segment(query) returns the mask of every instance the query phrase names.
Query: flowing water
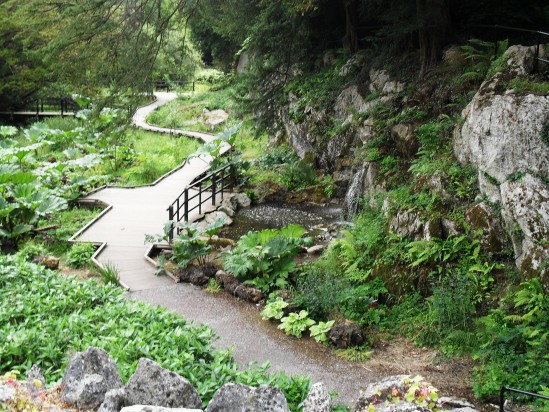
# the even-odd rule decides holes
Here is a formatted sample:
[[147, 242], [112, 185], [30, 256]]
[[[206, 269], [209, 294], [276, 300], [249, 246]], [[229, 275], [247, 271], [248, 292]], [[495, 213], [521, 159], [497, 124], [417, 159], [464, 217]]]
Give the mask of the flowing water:
[[361, 166], [356, 172], [353, 176], [351, 182], [347, 191], [345, 195], [343, 209], [343, 214], [346, 219], [350, 218], [358, 212], [359, 206], [359, 201], [362, 196], [364, 176], [365, 172], [365, 167]]
[[240, 209], [233, 218], [233, 224], [220, 232], [220, 235], [226, 237], [237, 240], [243, 235], [251, 231], [256, 231], [266, 229], [280, 228], [290, 224], [298, 224], [310, 231], [317, 229], [323, 228], [341, 219], [341, 209], [337, 207], [327, 206], [326, 207], [306, 204], [265, 204], [256, 206], [246, 209]]

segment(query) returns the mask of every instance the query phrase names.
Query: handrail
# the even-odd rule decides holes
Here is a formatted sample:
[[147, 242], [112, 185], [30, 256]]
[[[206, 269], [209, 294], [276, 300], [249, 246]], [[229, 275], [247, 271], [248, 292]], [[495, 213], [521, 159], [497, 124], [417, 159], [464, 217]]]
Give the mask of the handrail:
[[505, 394], [505, 392], [512, 392], [528, 396], [542, 399], [549, 400], [549, 396], [545, 396], [540, 394], [530, 392], [514, 388], [503, 386], [501, 386], [500, 391], [499, 408], [500, 412], [504, 412]]
[[514, 27], [501, 25], [473, 25], [473, 27], [477, 27], [490, 28], [500, 29], [536, 34], [536, 42], [535, 46], [536, 46], [534, 58], [534, 66], [533, 68], [534, 72], [537, 72], [539, 68], [538, 62], [541, 61], [549, 64], [549, 59], [546, 59], [539, 56], [541, 40], [541, 36], [549, 36], [549, 32], [545, 32], [540, 30], [534, 30]]
[[[189, 213], [197, 209], [202, 215], [202, 205], [210, 200], [214, 207], [216, 203], [216, 196], [219, 192], [223, 201], [225, 189], [230, 189], [234, 184], [234, 165], [230, 163], [222, 167], [205, 175], [205, 176], [185, 187], [184, 191], [168, 206], [168, 220], [178, 222], [182, 221], [189, 222]], [[169, 242], [173, 241], [174, 229], [173, 226], [169, 234]], [[189, 197], [189, 191], [198, 187], [198, 192]], [[198, 198], [198, 204], [192, 207], [189, 206], [191, 201]], [[203, 183], [210, 180], [212, 181], [209, 185], [203, 187]], [[202, 193], [211, 191], [205, 198]]]

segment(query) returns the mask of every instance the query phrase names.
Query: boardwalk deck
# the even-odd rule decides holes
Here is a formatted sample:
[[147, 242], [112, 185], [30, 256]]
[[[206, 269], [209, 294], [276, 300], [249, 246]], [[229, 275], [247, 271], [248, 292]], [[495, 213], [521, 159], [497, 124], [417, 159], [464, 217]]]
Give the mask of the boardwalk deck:
[[[149, 247], [144, 242], [146, 234], [160, 233], [164, 223], [168, 220], [167, 207], [183, 190], [195, 178], [209, 169], [209, 159], [202, 157], [192, 159], [177, 170], [153, 185], [135, 188], [105, 188], [84, 198], [86, 201], [96, 200], [111, 206], [110, 210], [99, 218], [82, 233], [77, 236], [75, 240], [106, 244], [96, 258], [102, 264], [110, 263], [118, 268], [121, 282], [132, 290], [141, 290], [163, 286], [171, 282], [168, 278], [154, 276], [154, 267], [143, 257]], [[134, 124], [139, 127], [148, 126], [144, 121], [148, 113], [176, 97], [174, 93], [158, 93], [159, 99], [154, 103], [138, 110], [134, 117]], [[215, 137], [208, 134], [178, 130], [177, 133], [197, 137], [204, 141], [210, 141]], [[203, 205], [203, 212], [212, 211], [215, 205]], [[196, 211], [189, 216], [190, 221], [196, 220], [199, 216]], [[158, 139], [165, 138], [160, 133]]]

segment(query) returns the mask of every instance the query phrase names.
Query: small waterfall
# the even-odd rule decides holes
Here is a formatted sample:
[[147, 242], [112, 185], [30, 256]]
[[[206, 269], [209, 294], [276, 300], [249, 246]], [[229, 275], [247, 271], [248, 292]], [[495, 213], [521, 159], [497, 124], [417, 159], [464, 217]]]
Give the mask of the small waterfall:
[[349, 219], [353, 217], [359, 210], [359, 203], [362, 196], [363, 190], [364, 175], [366, 170], [364, 164], [356, 171], [352, 178], [349, 186], [345, 195], [343, 206], [343, 215], [345, 219]]

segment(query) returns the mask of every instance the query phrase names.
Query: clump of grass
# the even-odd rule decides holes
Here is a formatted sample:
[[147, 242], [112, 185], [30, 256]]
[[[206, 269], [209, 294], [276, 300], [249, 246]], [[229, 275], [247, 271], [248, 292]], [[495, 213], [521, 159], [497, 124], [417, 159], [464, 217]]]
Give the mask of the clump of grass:
[[365, 346], [355, 347], [343, 349], [336, 349], [334, 352], [337, 356], [343, 359], [347, 360], [351, 362], [364, 362], [372, 358], [373, 352], [370, 348]]
[[135, 150], [138, 155], [137, 160], [134, 165], [126, 169], [120, 171], [119, 180], [120, 184], [126, 186], [150, 184], [162, 176], [183, 163], [188, 156], [199, 148], [202, 142], [196, 139], [179, 136], [176, 137], [172, 136], [138, 130], [131, 130], [129, 135], [129, 139]]
[[215, 294], [220, 292], [222, 288], [221, 285], [217, 279], [213, 278], [208, 281], [208, 284], [205, 290], [210, 293]]
[[103, 280], [105, 284], [111, 284], [116, 286], [120, 286], [120, 282], [119, 269], [115, 265], [108, 261], [103, 267], [99, 269], [99, 273]]

